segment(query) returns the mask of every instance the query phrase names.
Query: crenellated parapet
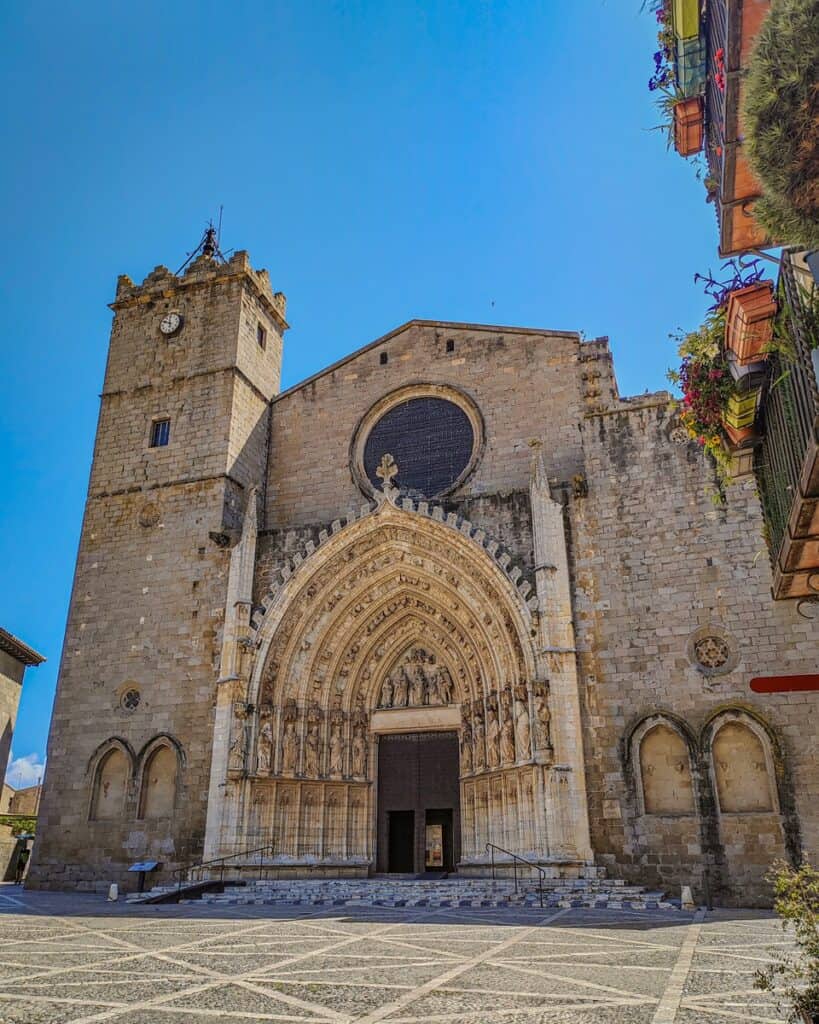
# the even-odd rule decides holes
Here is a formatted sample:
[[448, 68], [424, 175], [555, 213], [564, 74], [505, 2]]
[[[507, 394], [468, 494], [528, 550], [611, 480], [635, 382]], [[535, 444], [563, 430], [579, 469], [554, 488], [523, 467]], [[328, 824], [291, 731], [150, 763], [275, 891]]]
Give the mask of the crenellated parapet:
[[225, 262], [221, 262], [208, 255], [201, 255], [191, 262], [183, 274], [176, 275], [163, 265], [156, 266], [138, 285], [127, 275], [119, 275], [117, 282], [116, 300], [109, 306], [116, 311], [135, 305], [159, 300], [184, 289], [241, 280], [247, 284], [256, 297], [267, 309], [281, 330], [287, 329], [286, 314], [286, 298], [284, 293], [273, 291], [268, 271], [264, 269], [257, 270], [252, 267], [247, 250], [238, 250]]

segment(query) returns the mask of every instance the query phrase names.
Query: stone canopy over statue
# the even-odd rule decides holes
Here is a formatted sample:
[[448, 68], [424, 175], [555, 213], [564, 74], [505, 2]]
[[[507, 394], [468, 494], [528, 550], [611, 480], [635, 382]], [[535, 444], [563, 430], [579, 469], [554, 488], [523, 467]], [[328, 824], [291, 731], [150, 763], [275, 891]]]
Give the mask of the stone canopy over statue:
[[454, 687], [452, 677], [448, 669], [438, 661], [434, 655], [419, 647], [415, 647], [408, 651], [387, 676], [382, 684], [378, 706], [384, 708], [415, 707], [429, 705], [446, 705], [452, 703]]

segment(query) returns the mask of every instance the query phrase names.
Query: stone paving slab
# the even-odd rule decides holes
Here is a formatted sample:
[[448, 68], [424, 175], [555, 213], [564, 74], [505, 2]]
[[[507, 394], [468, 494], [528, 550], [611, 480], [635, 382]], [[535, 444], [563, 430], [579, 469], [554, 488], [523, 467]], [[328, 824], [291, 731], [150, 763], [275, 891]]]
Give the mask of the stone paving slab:
[[307, 907], [109, 904], [99, 895], [22, 892], [17, 886], [0, 886], [0, 1024], [185, 1024], [287, 1022], [294, 1024], [636, 1024], [716, 1024], [744, 1021], [783, 1024], [788, 1017], [771, 999], [753, 989], [753, 971], [787, 941], [774, 917], [764, 912], [726, 911], [696, 915], [679, 912], [596, 909]]

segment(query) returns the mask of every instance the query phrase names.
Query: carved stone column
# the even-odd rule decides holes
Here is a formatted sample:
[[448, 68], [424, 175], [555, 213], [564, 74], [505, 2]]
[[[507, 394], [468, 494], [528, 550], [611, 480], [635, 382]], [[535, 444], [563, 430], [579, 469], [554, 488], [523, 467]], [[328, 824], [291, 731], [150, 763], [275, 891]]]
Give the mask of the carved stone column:
[[[540, 683], [549, 680], [549, 730], [553, 761], [547, 772], [554, 776], [545, 793], [549, 851], [551, 856], [593, 862], [593, 855], [590, 842], [578, 679], [566, 540], [562, 506], [552, 498], [539, 445], [534, 452], [530, 489], [536, 586], [539, 608]], [[538, 730], [536, 757], [544, 762], [543, 730]]]
[[237, 777], [235, 769], [228, 778], [234, 701], [246, 701], [248, 676], [250, 621], [252, 606], [252, 591], [258, 529], [257, 490], [255, 486], [249, 489], [241, 536], [231, 552], [215, 713], [204, 849], [204, 860], [234, 852], [242, 841], [241, 825], [247, 786], [246, 773], [252, 769], [255, 759], [256, 729], [248, 728], [243, 776]]

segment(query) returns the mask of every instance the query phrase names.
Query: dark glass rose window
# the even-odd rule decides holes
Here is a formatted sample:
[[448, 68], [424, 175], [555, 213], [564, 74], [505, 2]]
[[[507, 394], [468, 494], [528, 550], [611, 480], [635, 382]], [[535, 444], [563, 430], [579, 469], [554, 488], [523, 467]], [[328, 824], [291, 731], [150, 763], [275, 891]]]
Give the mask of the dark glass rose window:
[[366, 439], [363, 456], [364, 470], [373, 487], [380, 491], [382, 482], [375, 472], [384, 454], [391, 454], [399, 469], [393, 482], [405, 494], [431, 498], [451, 488], [469, 465], [474, 445], [474, 434], [469, 418], [460, 406], [444, 398], [432, 397], [420, 397], [409, 399], [391, 408], [375, 423]]

